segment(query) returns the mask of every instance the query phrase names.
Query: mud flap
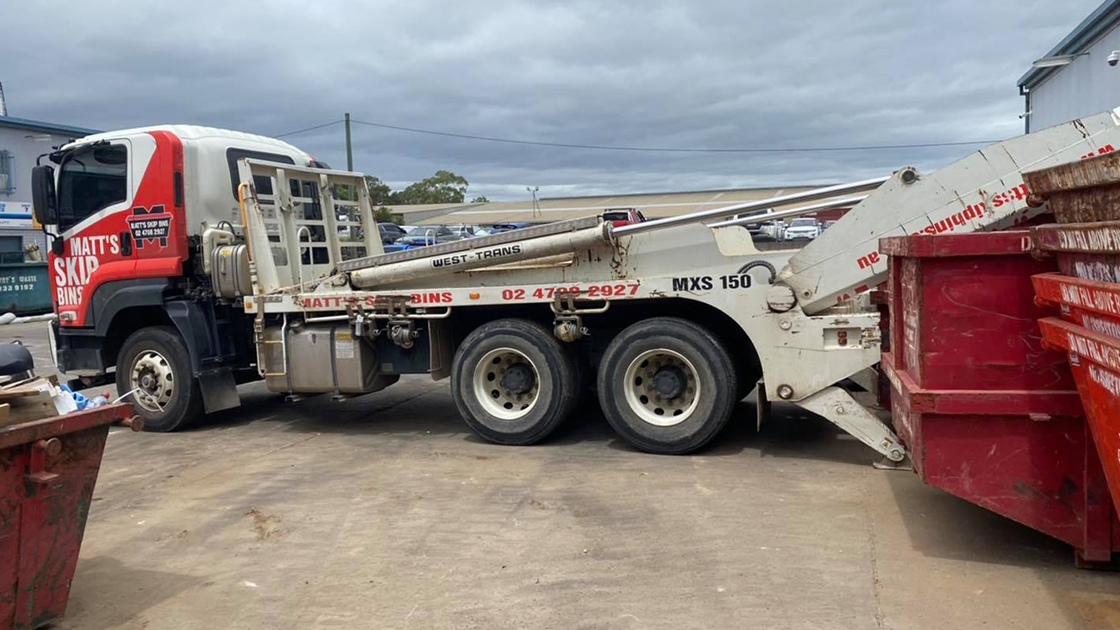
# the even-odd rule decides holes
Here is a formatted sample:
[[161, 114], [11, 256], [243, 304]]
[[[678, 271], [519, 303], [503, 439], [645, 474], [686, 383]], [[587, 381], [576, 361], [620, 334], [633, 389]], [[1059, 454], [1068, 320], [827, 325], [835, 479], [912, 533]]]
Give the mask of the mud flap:
[[215, 412], [240, 406], [240, 399], [232, 372], [227, 368], [199, 372], [198, 376], [199, 386], [202, 394], [205, 413], [209, 414]]
[[763, 422], [769, 420], [771, 412], [771, 402], [767, 399], [765, 385], [764, 381], [759, 381], [756, 390], [756, 433], [760, 431]]

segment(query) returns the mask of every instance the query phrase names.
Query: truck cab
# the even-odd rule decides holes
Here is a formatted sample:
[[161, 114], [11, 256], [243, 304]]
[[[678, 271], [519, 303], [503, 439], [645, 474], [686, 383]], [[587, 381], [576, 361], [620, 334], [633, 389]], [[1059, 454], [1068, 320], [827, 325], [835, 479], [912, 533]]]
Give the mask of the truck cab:
[[[158, 126], [91, 135], [61, 147], [47, 156], [50, 163], [34, 167], [35, 215], [50, 240], [49, 265], [53, 304], [58, 317], [52, 331], [59, 371], [79, 376], [89, 385], [115, 380], [121, 393], [132, 392], [134, 402], [150, 428], [169, 431], [204, 410], [213, 411], [239, 405], [235, 383], [251, 378], [250, 320], [236, 304], [215, 300], [211, 286], [203, 280], [202, 234], [209, 229], [243, 232], [238, 199], [238, 159], [251, 158], [301, 166], [316, 164], [311, 156], [286, 143], [260, 136], [196, 126]], [[311, 233], [307, 256], [315, 256], [313, 243], [325, 241], [325, 235]], [[208, 390], [205, 401], [197, 394], [200, 384]], [[173, 404], [189, 399], [190, 405]]]

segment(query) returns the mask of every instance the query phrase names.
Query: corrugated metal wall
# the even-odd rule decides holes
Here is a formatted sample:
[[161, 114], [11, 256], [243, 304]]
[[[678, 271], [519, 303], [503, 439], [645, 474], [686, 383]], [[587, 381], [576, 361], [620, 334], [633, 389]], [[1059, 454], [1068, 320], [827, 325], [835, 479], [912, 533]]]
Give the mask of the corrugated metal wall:
[[1106, 59], [1113, 50], [1120, 50], [1120, 28], [1115, 28], [1087, 49], [1090, 54], [1076, 58], [1071, 64], [1062, 68], [1032, 90], [1030, 96], [1031, 114], [1028, 128], [1032, 131], [1036, 131], [1081, 117], [1120, 107], [1120, 66], [1109, 66]]

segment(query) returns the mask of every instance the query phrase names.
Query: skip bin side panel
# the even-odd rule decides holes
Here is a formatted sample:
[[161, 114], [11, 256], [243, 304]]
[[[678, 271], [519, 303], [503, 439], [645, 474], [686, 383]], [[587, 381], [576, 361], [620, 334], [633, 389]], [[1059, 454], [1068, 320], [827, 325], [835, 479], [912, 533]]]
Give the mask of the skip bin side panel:
[[52, 306], [47, 264], [43, 262], [0, 264], [0, 313], [11, 312], [21, 315], [49, 312]]
[[1080, 418], [1057, 418], [1043, 422], [1035, 422], [1020, 416], [982, 416], [922, 414], [921, 423], [925, 448], [925, 481], [931, 485], [1080, 548], [1085, 544], [1085, 522], [1090, 500], [1083, 475], [1086, 466], [1087, 440], [1084, 421]]
[[25, 494], [21, 518], [18, 588], [14, 629], [21, 630], [39, 627], [64, 615], [108, 431], [108, 425], [101, 425], [59, 436], [63, 447], [58, 455], [48, 456], [44, 470], [58, 476], [47, 483], [34, 483], [25, 477], [20, 484]]
[[1048, 343], [1067, 350], [1069, 363], [1075, 378], [1092, 434], [1114, 504], [1120, 504], [1120, 339], [1113, 338], [1056, 318], [1046, 318], [1038, 322]]
[[23, 448], [0, 449], [0, 629], [11, 628], [14, 621], [16, 606], [17, 580], [19, 572], [19, 564], [16, 560], [19, 556], [22, 495], [23, 491], [21, 480], [26, 458], [22, 458]]
[[1011, 256], [973, 256], [925, 260], [923, 283], [925, 325], [922, 330], [922, 387], [934, 389], [1013, 390], [1073, 390], [1074, 386], [1062, 353], [1044, 351], [1036, 321], [1047, 312], [1035, 304], [1030, 275], [1053, 270], [1053, 260], [1037, 261], [1023, 254]]

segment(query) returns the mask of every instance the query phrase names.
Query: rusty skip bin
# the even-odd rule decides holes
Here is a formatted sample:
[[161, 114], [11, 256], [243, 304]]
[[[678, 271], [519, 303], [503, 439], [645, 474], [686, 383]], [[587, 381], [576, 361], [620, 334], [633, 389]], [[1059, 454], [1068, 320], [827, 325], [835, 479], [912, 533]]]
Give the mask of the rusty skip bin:
[[65, 611], [109, 426], [118, 422], [127, 424], [134, 430], [142, 429], [142, 422], [133, 420], [131, 404], [113, 404], [85, 411], [0, 428], [0, 555], [0, 630], [30, 630], [62, 617]]

